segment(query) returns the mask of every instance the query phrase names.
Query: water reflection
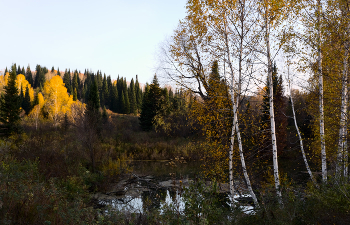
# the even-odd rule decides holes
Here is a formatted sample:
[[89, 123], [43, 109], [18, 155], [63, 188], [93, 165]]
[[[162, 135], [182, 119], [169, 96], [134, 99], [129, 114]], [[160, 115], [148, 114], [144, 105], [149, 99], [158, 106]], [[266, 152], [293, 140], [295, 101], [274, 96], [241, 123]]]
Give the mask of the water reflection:
[[[114, 200], [105, 201], [102, 203], [109, 205], [116, 210], [121, 211], [126, 211], [132, 213], [142, 213], [156, 210], [163, 213], [166, 208], [172, 208], [179, 212], [183, 212], [185, 209], [185, 204], [186, 200], [183, 194], [182, 185], [178, 185], [175, 189], [175, 183], [180, 183], [187, 187], [196, 177], [200, 177], [201, 169], [201, 162], [189, 162], [185, 164], [177, 162], [171, 167], [168, 161], [132, 161], [131, 166], [132, 172], [136, 178], [137, 182], [133, 187], [133, 185], [125, 187], [127, 191], [125, 196], [116, 197]], [[219, 193], [197, 193], [205, 199], [210, 198], [215, 198], [213, 202], [217, 208], [221, 208], [225, 210], [230, 210], [233, 204], [237, 205], [242, 197], [249, 198], [249, 195], [240, 196], [236, 195], [233, 199], [227, 192], [223, 192]], [[243, 203], [241, 207], [242, 211], [249, 213], [253, 212], [254, 207], [246, 203]], [[128, 193], [136, 193], [136, 195], [128, 195]]]
[[[103, 203], [110, 205], [114, 209], [120, 211], [126, 211], [132, 213], [141, 213], [148, 212], [156, 210], [163, 214], [165, 208], [172, 208], [179, 212], [183, 212], [185, 209], [185, 199], [179, 191], [162, 189], [155, 191], [146, 191], [142, 193], [139, 197], [135, 197], [125, 196], [125, 200], [118, 199]], [[218, 200], [214, 203], [217, 208], [222, 208], [229, 211], [232, 206], [232, 199], [230, 195], [226, 193], [218, 193], [211, 197], [214, 197]], [[241, 210], [246, 213], [250, 214], [254, 213], [254, 207], [250, 205], [246, 204], [240, 206]], [[248, 195], [241, 195], [243, 196], [235, 195], [233, 201], [235, 205], [240, 204], [238, 200], [241, 197], [251, 197]]]

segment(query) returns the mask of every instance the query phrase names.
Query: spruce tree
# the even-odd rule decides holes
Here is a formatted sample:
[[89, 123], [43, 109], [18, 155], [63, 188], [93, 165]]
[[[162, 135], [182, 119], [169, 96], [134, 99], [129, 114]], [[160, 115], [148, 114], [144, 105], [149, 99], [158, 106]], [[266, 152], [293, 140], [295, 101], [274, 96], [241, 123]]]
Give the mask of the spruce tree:
[[151, 130], [154, 122], [154, 118], [157, 114], [159, 111], [161, 106], [162, 92], [161, 87], [160, 89], [159, 84], [156, 74], [153, 79], [152, 83], [149, 87], [149, 91], [147, 86], [147, 88], [143, 99], [140, 117], [139, 117], [141, 128], [146, 131], [147, 131]]
[[106, 74], [104, 74], [102, 84], [101, 102], [101, 105], [106, 106], [104, 105], [108, 105], [108, 101], [109, 93], [107, 81]]
[[67, 87], [67, 91], [70, 95], [72, 93], [71, 80], [70, 69], [68, 73], [67, 69], [66, 68], [64, 75], [63, 80], [63, 81], [65, 85], [66, 89]]
[[114, 90], [114, 87], [112, 83], [111, 77], [109, 75], [107, 78], [108, 91], [109, 89], [108, 96], [108, 108], [113, 111], [113, 105], [114, 97], [113, 97], [115, 94], [113, 88]]
[[[283, 151], [283, 150], [286, 145], [286, 140], [287, 136], [286, 132], [286, 128], [288, 124], [288, 119], [285, 115], [286, 107], [286, 100], [284, 94], [282, 76], [278, 76], [278, 72], [277, 70], [276, 63], [274, 63], [272, 72], [273, 88], [274, 110], [275, 115], [276, 127], [276, 134], [278, 154], [279, 156]], [[269, 102], [269, 93], [270, 91], [269, 86], [269, 82], [267, 79], [267, 84], [264, 89], [265, 93], [263, 97], [263, 101], [261, 111], [262, 111], [261, 122], [261, 130], [270, 129]], [[264, 140], [265, 143], [271, 143], [271, 136], [267, 135]], [[264, 149], [265, 152], [271, 149]], [[265, 144], [268, 146], [270, 145]]]
[[19, 92], [20, 100], [20, 106], [22, 107], [24, 97], [23, 90], [22, 84]]
[[31, 109], [31, 104], [29, 92], [29, 88], [27, 87], [26, 89], [24, 98], [22, 102], [22, 107], [26, 114], [27, 115], [28, 115]]
[[130, 113], [135, 114], [136, 116], [137, 112], [137, 104], [135, 90], [134, 80], [132, 79], [130, 83], [129, 89], [129, 93], [130, 109]]
[[39, 88], [37, 87], [42, 88], [44, 85], [46, 79], [45, 76], [46, 72], [47, 74], [47, 69], [45, 67], [43, 68], [42, 69], [40, 65], [37, 65], [36, 68], [36, 73], [34, 85], [34, 88]]
[[111, 110], [114, 112], [119, 112], [119, 98], [118, 93], [117, 86], [112, 86], [111, 96], [110, 100], [111, 98]]
[[124, 108], [126, 108], [125, 103], [125, 95], [123, 91], [121, 92], [120, 101], [120, 105], [119, 103], [120, 107], [120, 113], [125, 113], [126, 109]]
[[6, 66], [4, 74], [5, 76], [7, 72], [8, 74], [8, 70]]
[[76, 70], [74, 73], [72, 85], [73, 93], [73, 99], [75, 102], [78, 98], [78, 93], [77, 91], [79, 87], [78, 86], [78, 74]]
[[28, 65], [25, 75], [25, 76], [26, 79], [33, 88], [34, 84], [32, 73], [29, 65]]
[[99, 113], [100, 103], [99, 94], [97, 84], [95, 80], [93, 80], [91, 85], [90, 88], [88, 101], [87, 108], [89, 112], [93, 112], [95, 115], [98, 111]]
[[22, 74], [22, 71], [19, 64], [18, 67], [18, 68], [16, 72], [17, 75]]
[[73, 101], [77, 101], [77, 90], [78, 89], [74, 88], [73, 95]]
[[124, 112], [122, 113], [126, 114], [129, 114], [130, 112], [130, 103], [128, 95], [128, 94], [127, 90], [126, 92], [124, 92], [125, 105], [124, 106]]
[[142, 101], [142, 89], [140, 87], [138, 80], [138, 76], [136, 75], [135, 89], [136, 101], [136, 106], [139, 113], [141, 111]]
[[19, 126], [21, 109], [19, 91], [16, 85], [16, 68], [17, 67], [13, 66], [9, 78], [7, 85], [4, 88], [5, 92], [0, 98], [0, 122], [2, 123], [1, 127], [2, 129], [1, 134], [7, 136], [8, 136], [14, 133], [18, 133], [20, 130], [20, 124]]
[[39, 87], [39, 76], [41, 69], [40, 65], [37, 64], [36, 66], [35, 73], [34, 86], [32, 87], [36, 88]]

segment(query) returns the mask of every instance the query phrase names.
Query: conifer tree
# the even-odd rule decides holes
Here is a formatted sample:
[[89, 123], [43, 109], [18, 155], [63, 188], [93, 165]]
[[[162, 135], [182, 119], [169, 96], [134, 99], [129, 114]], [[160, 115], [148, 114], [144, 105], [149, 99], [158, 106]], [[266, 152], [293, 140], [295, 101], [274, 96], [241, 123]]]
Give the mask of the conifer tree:
[[36, 73], [34, 85], [34, 88], [39, 88], [37, 87], [42, 88], [44, 85], [46, 79], [45, 76], [46, 72], [47, 74], [47, 69], [45, 67], [43, 68], [42, 69], [40, 65], [37, 65], [36, 68]]
[[109, 93], [107, 81], [106, 74], [104, 74], [102, 85], [102, 89], [101, 104], [105, 106], [105, 105], [109, 105], [108, 99], [109, 95]]
[[142, 90], [139, 84], [138, 80], [138, 76], [136, 75], [135, 89], [136, 101], [137, 109], [140, 113], [141, 110], [142, 102]]
[[91, 116], [95, 116], [99, 115], [100, 102], [98, 89], [97, 84], [95, 80], [93, 80], [91, 86], [90, 86], [88, 102], [87, 103], [87, 110], [89, 115]]
[[110, 91], [111, 95], [111, 110], [114, 112], [119, 112], [119, 100], [117, 86], [112, 86], [111, 93]]
[[4, 74], [5, 76], [7, 72], [8, 74], [8, 70], [6, 66]]
[[146, 90], [145, 93], [142, 103], [141, 113], [139, 118], [141, 127], [143, 130], [147, 131], [151, 130], [154, 122], [154, 118], [157, 114], [161, 106], [160, 102], [161, 102], [162, 95], [157, 76], [155, 75], [153, 79], [152, 84]]
[[108, 108], [111, 110], [113, 110], [113, 100], [114, 92], [113, 94], [114, 90], [112, 89], [114, 89], [111, 78], [109, 75], [107, 78], [108, 94], [107, 98], [108, 100], [107, 99], [108, 104]]
[[124, 107], [124, 111], [123, 113], [125, 114], [129, 114], [130, 112], [130, 103], [128, 95], [128, 94], [127, 90], [125, 93], [124, 91], [124, 98], [125, 102]]
[[65, 87], [66, 87], [69, 94], [73, 93], [72, 92], [71, 79], [70, 70], [68, 72], [67, 69], [66, 69], [64, 74], [63, 81], [65, 85]]
[[[280, 155], [286, 145], [286, 137], [287, 139], [286, 128], [288, 123], [288, 119], [285, 115], [286, 106], [286, 102], [284, 97], [283, 88], [282, 77], [278, 76], [276, 64], [275, 62], [272, 69], [273, 93], [274, 107], [276, 126], [276, 135], [277, 143], [278, 155]], [[261, 126], [262, 130], [266, 129], [270, 129], [270, 125], [269, 120], [270, 120], [269, 111], [270, 107], [269, 106], [269, 97], [268, 95], [270, 90], [269, 87], [269, 83], [267, 80], [267, 85], [265, 88], [266, 91], [263, 97], [262, 112], [262, 124]], [[264, 138], [266, 142], [266, 146], [269, 146], [271, 140], [269, 135]], [[265, 151], [270, 151], [270, 149], [265, 149]]]
[[28, 65], [25, 75], [26, 80], [28, 81], [31, 86], [34, 86], [34, 83], [32, 73], [29, 65]]
[[135, 90], [134, 80], [132, 79], [130, 83], [129, 90], [130, 109], [130, 113], [135, 114], [136, 116], [137, 112], [137, 104]]
[[6, 136], [8, 136], [14, 133], [18, 133], [20, 130], [20, 124], [19, 126], [21, 109], [19, 92], [16, 85], [16, 68], [17, 67], [13, 66], [9, 78], [7, 85], [4, 88], [5, 92], [0, 98], [0, 122], [2, 123], [1, 127], [2, 129], [1, 133]]
[[22, 71], [19, 64], [18, 67], [18, 68], [16, 72], [17, 75], [22, 74]]
[[124, 113], [126, 111], [125, 108], [126, 108], [125, 105], [125, 96], [123, 91], [121, 92], [120, 101], [120, 105], [119, 103], [120, 107], [120, 113]]
[[24, 97], [23, 90], [22, 84], [19, 92], [20, 100], [20, 106], [22, 107]]
[[61, 76], [59, 69], [59, 68], [58, 66], [57, 75]]
[[29, 90], [28, 86], [27, 85], [24, 98], [22, 102], [22, 107], [26, 114], [27, 116], [31, 110], [31, 104]]
[[73, 99], [75, 102], [78, 98], [78, 91], [77, 91], [79, 87], [78, 86], [78, 74], [76, 70], [74, 73], [72, 85], [73, 93]]
[[78, 89], [74, 88], [73, 95], [73, 101], [77, 101], [77, 90]]

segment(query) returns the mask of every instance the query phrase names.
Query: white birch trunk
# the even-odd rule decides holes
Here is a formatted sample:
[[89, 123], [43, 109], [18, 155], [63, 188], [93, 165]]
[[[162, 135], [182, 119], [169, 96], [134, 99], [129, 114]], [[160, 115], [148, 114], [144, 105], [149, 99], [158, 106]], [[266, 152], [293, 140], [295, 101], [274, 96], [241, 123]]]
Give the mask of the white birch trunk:
[[345, 22], [346, 29], [345, 34], [346, 39], [344, 45], [343, 71], [342, 78], [342, 86], [341, 109], [340, 122], [339, 137], [338, 150], [336, 168], [336, 177], [339, 178], [341, 177], [341, 170], [343, 170], [343, 174], [345, 179], [347, 176], [348, 159], [347, 150], [347, 118], [348, 110], [347, 112], [348, 103], [347, 105], [348, 99], [348, 68], [349, 48], [350, 44], [347, 36], [349, 35], [350, 28], [347, 20], [347, 16], [348, 12], [347, 7], [341, 6], [342, 18]]
[[246, 166], [245, 161], [243, 150], [241, 137], [239, 128], [237, 114], [237, 110], [234, 114], [235, 121], [236, 121], [235, 125], [237, 133], [237, 136], [239, 147], [240, 161], [241, 159], [242, 168], [246, 183], [248, 189], [250, 194], [253, 199], [255, 207], [258, 208], [259, 208], [259, 204], [255, 194], [252, 188], [249, 176], [247, 170]]
[[339, 136], [338, 149], [337, 157], [336, 170], [336, 178], [340, 178], [343, 167], [343, 159], [345, 155], [344, 151], [346, 147], [345, 145], [346, 141], [346, 136], [347, 122], [346, 124], [347, 116], [347, 106], [348, 96], [347, 92], [348, 88], [347, 86], [348, 80], [348, 56], [349, 52], [348, 48], [348, 44], [346, 42], [344, 52], [343, 66], [342, 83], [341, 109], [340, 122]]
[[[249, 176], [246, 169], [245, 160], [243, 152], [242, 142], [239, 129], [238, 116], [238, 106], [240, 93], [240, 89], [241, 85], [239, 84], [239, 88], [238, 92], [237, 103], [236, 104], [235, 98], [235, 94], [234, 89], [235, 85], [234, 76], [234, 69], [231, 60], [230, 56], [230, 52], [228, 44], [227, 33], [226, 26], [225, 29], [225, 42], [228, 58], [228, 64], [230, 69], [231, 75], [231, 83], [230, 88], [231, 100], [233, 109], [234, 117], [232, 127], [231, 137], [230, 154], [230, 161], [229, 165], [230, 173], [230, 191], [233, 199], [234, 196], [232, 191], [231, 193], [231, 189], [233, 189], [233, 171], [231, 170], [232, 166], [232, 159], [234, 139], [234, 129], [236, 128], [239, 147], [240, 158], [245, 179], [247, 187], [256, 207], [258, 208], [259, 206], [256, 196], [252, 188]], [[241, 82], [241, 68], [239, 68], [240, 73], [239, 76], [239, 82]], [[241, 67], [241, 62], [239, 63], [240, 67]]]
[[[236, 122], [234, 116], [233, 120], [231, 132], [230, 142], [229, 159], [229, 184], [230, 192], [232, 199], [232, 205], [234, 201], [233, 200], [235, 195], [234, 194], [234, 188], [233, 169], [233, 154], [234, 142], [235, 130], [235, 126], [234, 126]], [[225, 38], [225, 45], [227, 49], [228, 61], [229, 66], [230, 64], [231, 72], [231, 83], [230, 88], [232, 105], [233, 109], [232, 109], [234, 113], [236, 110], [234, 87], [234, 72], [232, 69], [231, 61], [230, 57], [230, 53], [228, 45], [227, 31], [226, 24], [225, 26], [225, 34], [224, 32]]]
[[289, 76], [289, 67], [288, 69], [288, 80], [290, 95], [291, 104], [292, 108], [294, 122], [297, 132], [299, 138], [300, 146], [303, 158], [307, 171], [309, 174], [311, 179], [315, 186], [318, 186], [316, 181], [309, 166], [304, 149], [303, 145], [303, 141], [299, 130], [296, 118], [295, 110], [294, 105], [293, 96], [292, 98], [292, 93], [291, 84]]
[[346, 127], [344, 137], [345, 135], [344, 148], [344, 170], [343, 168], [344, 174], [344, 178], [346, 182], [348, 179], [348, 151], [347, 136], [347, 124], [346, 122]]
[[271, 132], [271, 136], [273, 155], [273, 164], [274, 174], [275, 186], [278, 198], [279, 198], [280, 203], [282, 203], [282, 196], [280, 188], [280, 181], [279, 176], [278, 161], [277, 150], [276, 133], [275, 124], [274, 111], [273, 90], [272, 69], [272, 65], [270, 51], [269, 29], [268, 22], [267, 23], [268, 18], [265, 18], [266, 40], [267, 54], [268, 70], [269, 92], [269, 108]]
[[[234, 189], [233, 169], [233, 151], [234, 143], [235, 129], [234, 125], [232, 126], [231, 135], [230, 149], [229, 154], [229, 184], [230, 192], [232, 199], [233, 199], [235, 195], [234, 194], [235, 190]], [[235, 122], [233, 118], [233, 120], [233, 125]]]
[[317, 0], [317, 33], [318, 31], [317, 37], [318, 41], [317, 52], [318, 57], [317, 58], [318, 67], [317, 71], [319, 79], [319, 100], [320, 122], [320, 130], [321, 150], [322, 172], [322, 179], [324, 183], [327, 182], [327, 171], [326, 150], [325, 140], [324, 125], [324, 114], [323, 93], [323, 84], [322, 63], [321, 42], [320, 17], [321, 11], [321, 4], [320, 0]]

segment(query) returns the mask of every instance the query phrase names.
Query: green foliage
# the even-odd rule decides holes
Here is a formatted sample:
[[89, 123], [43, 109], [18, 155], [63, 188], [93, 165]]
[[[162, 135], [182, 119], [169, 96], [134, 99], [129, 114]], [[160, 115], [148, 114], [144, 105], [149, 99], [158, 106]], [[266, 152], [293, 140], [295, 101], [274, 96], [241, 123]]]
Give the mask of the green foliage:
[[135, 90], [136, 102], [137, 106], [137, 110], [139, 111], [141, 110], [142, 102], [142, 89], [141, 89], [138, 81], [138, 77], [136, 74]]
[[43, 68], [39, 65], [37, 65], [36, 68], [36, 72], [34, 84], [34, 88], [41, 88], [43, 87], [46, 80], [45, 75], [47, 73], [47, 69], [45, 67]]
[[129, 91], [130, 108], [130, 113], [134, 114], [135, 116], [137, 113], [137, 106], [136, 93], [135, 89], [134, 80], [132, 79], [130, 84]]
[[25, 73], [25, 77], [26, 79], [33, 88], [34, 84], [32, 73], [29, 64]]
[[55, 179], [51, 179], [47, 181], [43, 180], [38, 170], [38, 165], [36, 162], [24, 161], [21, 162], [13, 159], [9, 159], [0, 163], [0, 172], [3, 176], [0, 182], [0, 200], [1, 204], [0, 211], [0, 224], [84, 224], [92, 222], [95, 219], [92, 207], [86, 207], [86, 190], [78, 177], [70, 177], [61, 182]]
[[87, 108], [89, 113], [95, 114], [99, 112], [100, 104], [100, 102], [98, 88], [97, 84], [95, 80], [94, 79], [90, 88], [88, 101], [87, 104]]
[[7, 136], [8, 136], [14, 133], [18, 133], [20, 130], [20, 115], [21, 111], [20, 107], [21, 99], [15, 82], [16, 78], [16, 69], [13, 65], [9, 78], [8, 83], [5, 87], [5, 92], [0, 98], [0, 122], [2, 123], [1, 128], [1, 134]]
[[157, 76], [155, 75], [152, 83], [150, 86], [148, 91], [146, 91], [143, 99], [140, 117], [139, 117], [141, 128], [146, 131], [148, 131], [152, 129], [154, 123], [154, 119], [161, 107], [162, 97], [162, 91], [159, 85]]
[[63, 83], [64, 83], [68, 93], [71, 94], [73, 89], [72, 90], [71, 80], [71, 76], [70, 71], [68, 72], [66, 68], [63, 78]]
[[122, 93], [124, 94], [124, 98], [123, 113], [125, 114], [129, 114], [130, 112], [130, 104], [129, 97], [127, 89], [124, 93], [124, 90]]
[[[282, 154], [287, 142], [287, 131], [286, 129], [288, 124], [288, 120], [286, 116], [286, 106], [287, 100], [284, 96], [284, 91], [283, 84], [282, 75], [278, 76], [277, 68], [275, 63], [273, 67], [272, 75], [273, 85], [273, 93], [274, 109], [274, 113], [276, 125], [276, 134], [277, 142], [278, 156]], [[269, 86], [269, 82], [267, 79], [267, 83], [264, 89], [263, 101], [261, 109], [262, 116], [261, 117], [261, 125], [260, 130], [266, 130], [270, 129], [269, 102], [269, 95], [270, 91]], [[269, 146], [271, 142], [271, 135], [263, 135], [262, 140], [264, 146]], [[261, 150], [263, 155], [272, 155], [265, 152], [271, 152], [269, 148], [265, 148]]]
[[28, 115], [31, 109], [31, 103], [30, 99], [29, 88], [27, 87], [26, 89], [24, 98], [22, 102], [22, 106], [23, 110], [25, 110], [26, 115]]
[[222, 201], [226, 199], [220, 199], [217, 187], [217, 183], [214, 181], [211, 187], [207, 187], [203, 181], [197, 181], [190, 185], [188, 189], [184, 190], [183, 197], [185, 204], [184, 215], [186, 219], [192, 224], [226, 224], [229, 222], [227, 216], [231, 210], [228, 204], [226, 208], [222, 207]]

